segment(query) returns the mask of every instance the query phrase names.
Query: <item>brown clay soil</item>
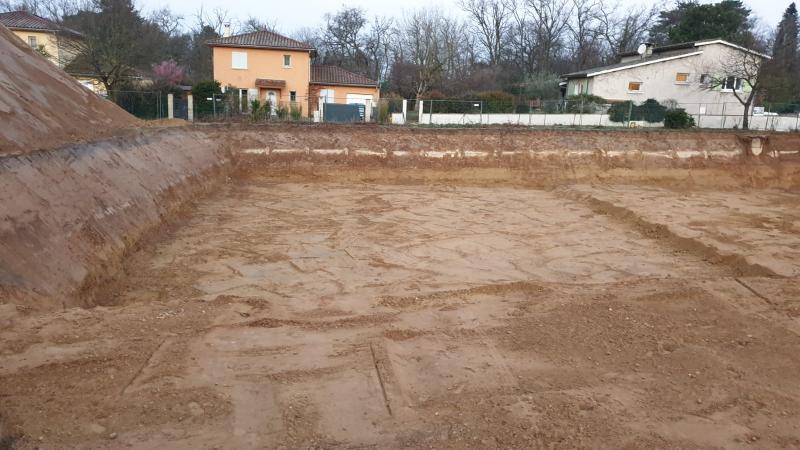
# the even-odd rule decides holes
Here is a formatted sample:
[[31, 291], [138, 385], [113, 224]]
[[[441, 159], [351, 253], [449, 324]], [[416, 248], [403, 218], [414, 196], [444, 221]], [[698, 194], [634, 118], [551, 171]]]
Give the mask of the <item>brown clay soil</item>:
[[30, 153], [41, 150], [52, 149], [118, 135], [143, 123], [113, 103], [98, 96], [82, 86], [72, 77], [41, 56], [4, 26], [0, 24], [0, 156]]
[[800, 448], [800, 285], [798, 281], [800, 199], [781, 191], [677, 191], [651, 187], [581, 185], [548, 190], [442, 184], [386, 184], [254, 178], [229, 183], [199, 204], [189, 217], [137, 251], [126, 262], [127, 277], [107, 287], [96, 308], [37, 314], [12, 304], [0, 306], [0, 433], [2, 444], [20, 448], [490, 448], [623, 449]]

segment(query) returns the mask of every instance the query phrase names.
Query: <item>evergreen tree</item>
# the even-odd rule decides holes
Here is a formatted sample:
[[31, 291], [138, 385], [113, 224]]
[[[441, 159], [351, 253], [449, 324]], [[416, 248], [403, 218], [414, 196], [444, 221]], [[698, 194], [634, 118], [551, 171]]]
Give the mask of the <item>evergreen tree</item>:
[[756, 43], [753, 33], [753, 20], [750, 16], [751, 10], [744, 6], [740, 0], [724, 0], [718, 3], [700, 4], [695, 1], [680, 1], [674, 9], [661, 12], [658, 23], [651, 29], [651, 38], [657, 43], [662, 44], [695, 41], [705, 39], [722, 39], [740, 45], [752, 48]]
[[778, 25], [772, 50], [773, 58], [765, 65], [765, 82], [767, 93], [767, 97], [770, 101], [783, 103], [794, 102], [800, 102], [800, 63], [800, 51], [798, 47], [798, 14], [795, 3], [791, 3], [784, 13], [782, 20]]

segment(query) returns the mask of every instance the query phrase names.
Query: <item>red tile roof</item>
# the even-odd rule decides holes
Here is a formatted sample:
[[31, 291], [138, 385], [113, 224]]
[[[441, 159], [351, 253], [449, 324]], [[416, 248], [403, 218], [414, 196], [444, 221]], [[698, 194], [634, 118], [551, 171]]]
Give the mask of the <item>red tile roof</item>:
[[66, 27], [64, 27], [54, 22], [35, 15], [25, 11], [11, 11], [13, 12], [0, 13], [0, 23], [10, 29], [15, 29], [35, 31], [43, 31], [67, 33], [76, 36], [82, 36], [81, 33]]
[[249, 33], [226, 37], [221, 37], [207, 41], [207, 45], [211, 46], [228, 47], [255, 48], [268, 48], [294, 50], [305, 50], [310, 51], [315, 49], [308, 44], [292, 39], [270, 31], [258, 31]]
[[377, 81], [371, 79], [365, 76], [342, 68], [337, 66], [327, 65], [311, 65], [311, 84], [333, 85], [360, 86], [376, 87], [378, 85]]

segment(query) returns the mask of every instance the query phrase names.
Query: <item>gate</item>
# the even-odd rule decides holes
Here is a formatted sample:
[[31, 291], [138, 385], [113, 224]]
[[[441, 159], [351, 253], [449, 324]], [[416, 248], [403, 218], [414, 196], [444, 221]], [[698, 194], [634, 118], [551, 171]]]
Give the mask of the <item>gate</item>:
[[174, 114], [174, 118], [188, 120], [188, 98], [185, 94], [181, 96], [174, 96], [174, 108], [173, 112]]
[[325, 103], [323, 107], [323, 122], [335, 122], [346, 123], [364, 121], [364, 105], [352, 104], [345, 104]]

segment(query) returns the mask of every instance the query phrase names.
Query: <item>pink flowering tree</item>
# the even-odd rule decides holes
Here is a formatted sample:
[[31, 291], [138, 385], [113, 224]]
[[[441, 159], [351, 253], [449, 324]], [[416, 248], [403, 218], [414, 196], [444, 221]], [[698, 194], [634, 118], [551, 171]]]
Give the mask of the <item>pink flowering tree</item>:
[[152, 71], [154, 78], [157, 83], [169, 86], [177, 86], [184, 78], [185, 72], [185, 68], [173, 60], [166, 60], [152, 66]]

